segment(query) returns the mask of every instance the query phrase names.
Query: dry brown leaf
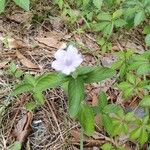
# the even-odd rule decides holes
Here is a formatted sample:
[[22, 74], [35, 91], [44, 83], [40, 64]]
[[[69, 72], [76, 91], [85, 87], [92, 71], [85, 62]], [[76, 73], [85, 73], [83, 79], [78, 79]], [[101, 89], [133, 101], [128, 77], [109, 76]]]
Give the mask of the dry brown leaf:
[[43, 44], [49, 47], [58, 48], [63, 44], [63, 43], [59, 41], [59, 39], [55, 36], [51, 36], [51, 37], [42, 38], [44, 37], [37, 37], [36, 39], [39, 43], [41, 47], [42, 45], [40, 44]]
[[0, 40], [4, 43], [6, 43], [3, 41], [6, 41], [7, 45], [5, 46], [8, 46], [9, 49], [16, 49], [24, 47], [23, 43], [22, 42], [18, 40], [17, 42], [17, 40], [13, 38], [1, 37], [0, 36]]
[[34, 15], [30, 12], [17, 11], [13, 11], [11, 14], [6, 15], [7, 18], [18, 23], [30, 22], [33, 16]]
[[16, 53], [16, 55], [22, 64], [28, 68], [36, 69], [39, 68], [38, 66], [34, 64], [28, 59], [24, 56], [17, 50]]
[[22, 143], [25, 142], [27, 137], [30, 133], [32, 129], [31, 128], [31, 123], [33, 116], [34, 115], [30, 112], [27, 113], [27, 114], [23, 116], [23, 118], [19, 120], [14, 130], [14, 134], [17, 140], [18, 141]]
[[10, 60], [5, 61], [1, 62], [0, 63], [0, 69], [5, 67], [6, 65], [7, 64], [8, 64]]

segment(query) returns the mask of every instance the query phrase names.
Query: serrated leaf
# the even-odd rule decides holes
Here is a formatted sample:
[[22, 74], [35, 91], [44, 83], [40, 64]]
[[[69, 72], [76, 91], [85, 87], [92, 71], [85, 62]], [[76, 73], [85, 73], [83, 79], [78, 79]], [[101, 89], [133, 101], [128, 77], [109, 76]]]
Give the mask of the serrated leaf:
[[115, 19], [120, 17], [123, 13], [123, 9], [120, 9], [116, 10], [113, 14], [113, 18], [115, 18]]
[[111, 23], [109, 22], [100, 22], [102, 23], [97, 23], [92, 26], [94, 27], [92, 27], [94, 31], [101, 31], [109, 24]]
[[93, 3], [95, 6], [96, 7], [99, 9], [101, 9], [102, 3], [103, 5], [103, 0], [93, 0]]
[[149, 141], [148, 140], [148, 133], [147, 133], [145, 128], [143, 128], [140, 135], [139, 141], [142, 146], [145, 142]]
[[110, 23], [105, 27], [103, 31], [103, 35], [108, 38], [108, 36], [109, 38], [112, 33], [114, 26], [113, 22]]
[[115, 23], [115, 27], [122, 27], [126, 25], [127, 23], [125, 20], [121, 19], [117, 19], [116, 21], [115, 19], [114, 25]]
[[140, 137], [142, 129], [141, 128], [137, 128], [133, 130], [130, 134], [130, 139], [136, 139]]
[[143, 33], [146, 34], [150, 34], [150, 25], [148, 25], [144, 27]]
[[101, 92], [99, 95], [98, 100], [99, 98], [99, 103], [98, 103], [100, 111], [102, 111], [107, 104], [108, 103], [107, 98], [105, 92]]
[[6, 3], [6, 0], [0, 0], [0, 13], [4, 12]]
[[26, 11], [29, 11], [30, 4], [30, 0], [13, 0], [16, 4]]
[[137, 68], [137, 73], [140, 75], [144, 75], [145, 73], [145, 75], [150, 73], [150, 63], [148, 64], [144, 64], [140, 65], [138, 69]]
[[145, 12], [143, 11], [138, 12], [135, 16], [134, 21], [134, 26], [137, 26], [145, 20]]
[[103, 113], [108, 114], [112, 113], [116, 113], [120, 111], [121, 109], [118, 105], [114, 104], [110, 104], [106, 105], [103, 109]]
[[12, 91], [11, 95], [14, 96], [15, 96], [22, 93], [27, 92], [31, 92], [33, 90], [33, 86], [31, 86], [31, 85], [26, 83], [22, 83], [22, 84], [16, 86], [16, 88]]
[[89, 136], [91, 136], [94, 132], [94, 114], [92, 110], [93, 109], [88, 106], [84, 104], [83, 104], [80, 109], [78, 116], [78, 118], [80, 122], [80, 123], [84, 129], [84, 132]]
[[147, 34], [145, 38], [145, 42], [147, 46], [150, 46], [150, 34]]
[[109, 68], [97, 67], [96, 68], [96, 69], [90, 73], [86, 75], [88, 76], [87, 77], [84, 81], [86, 82], [84, 83], [90, 83], [99, 82], [106, 79], [107, 78], [108, 78], [112, 77], [115, 73], [115, 71]]
[[102, 117], [102, 123], [104, 127], [109, 135], [112, 135], [113, 131], [112, 121], [110, 117], [107, 115], [103, 114]]
[[102, 12], [98, 14], [97, 17], [98, 20], [109, 21], [111, 21], [112, 17], [109, 13], [103, 12]]
[[141, 106], [146, 107], [150, 107], [150, 96], [148, 95], [144, 97], [140, 103]]
[[127, 79], [131, 84], [135, 85], [136, 83], [136, 76], [130, 73], [127, 74]]
[[78, 114], [81, 103], [84, 99], [85, 95], [84, 88], [84, 84], [82, 78], [79, 78], [79, 77], [75, 79], [72, 79], [69, 81], [68, 90], [69, 107], [69, 113], [70, 117], [74, 118], [77, 114]]

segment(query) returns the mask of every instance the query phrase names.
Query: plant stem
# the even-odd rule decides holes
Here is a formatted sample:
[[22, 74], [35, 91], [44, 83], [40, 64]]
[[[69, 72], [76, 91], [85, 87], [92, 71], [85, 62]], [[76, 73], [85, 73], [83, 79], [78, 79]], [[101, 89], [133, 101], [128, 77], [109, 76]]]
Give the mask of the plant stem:
[[83, 140], [84, 142], [83, 135], [84, 131], [82, 126], [81, 125], [81, 129], [80, 140], [80, 150], [83, 150]]
[[[146, 106], [145, 111], [148, 116], [150, 116], [150, 112], [149, 108], [148, 109]], [[144, 89], [144, 96], [147, 95], [147, 91], [148, 90]], [[143, 75], [143, 78], [145, 82], [146, 80], [146, 75]]]

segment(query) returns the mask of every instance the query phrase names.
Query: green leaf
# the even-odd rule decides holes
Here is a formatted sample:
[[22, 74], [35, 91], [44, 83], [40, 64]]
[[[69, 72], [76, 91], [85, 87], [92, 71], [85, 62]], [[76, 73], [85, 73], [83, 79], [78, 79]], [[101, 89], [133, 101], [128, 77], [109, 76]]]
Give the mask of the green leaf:
[[91, 136], [94, 132], [95, 128], [94, 130], [94, 114], [91, 107], [88, 106], [84, 104], [82, 106], [81, 104], [80, 110], [78, 115], [78, 119], [80, 123], [84, 129], [85, 133], [89, 136]]
[[13, 143], [8, 149], [9, 150], [21, 150], [21, 143], [17, 141]]
[[148, 133], [147, 133], [145, 128], [143, 128], [140, 135], [139, 141], [142, 146], [145, 142], [149, 141], [148, 140]]
[[140, 75], [142, 75], [150, 73], [150, 63], [148, 64], [144, 64], [140, 65], [138, 69], [137, 68], [137, 73]]
[[70, 117], [74, 118], [78, 113], [81, 103], [84, 99], [85, 96], [84, 85], [82, 78], [79, 78], [79, 77], [75, 79], [72, 78], [69, 82], [68, 89], [69, 108], [69, 113]]
[[112, 77], [115, 73], [115, 71], [109, 68], [97, 67], [96, 68], [96, 69], [90, 73], [86, 75], [88, 76], [87, 77], [84, 81], [86, 82], [84, 83], [90, 83], [99, 82], [106, 79], [107, 78], [108, 78]]
[[111, 23], [109, 22], [100, 22], [102, 23], [97, 23], [93, 25], [92, 26], [93, 30], [97, 32], [97, 31], [101, 31], [109, 24]]
[[123, 60], [119, 60], [115, 62], [112, 64], [112, 69], [118, 69], [122, 66], [123, 62]]
[[123, 9], [120, 9], [116, 10], [113, 14], [113, 19], [120, 18], [118, 17], [122, 16], [123, 12]]
[[148, 95], [144, 97], [140, 103], [141, 106], [146, 107], [150, 107], [150, 96]]
[[18, 78], [19, 78], [23, 75], [23, 71], [22, 70], [18, 70], [18, 68], [15, 73], [15, 77]]
[[125, 20], [121, 19], [117, 19], [116, 21], [115, 19], [114, 25], [115, 23], [115, 27], [122, 27], [126, 25], [127, 23]]
[[137, 128], [133, 130], [130, 134], [130, 139], [136, 139], [140, 137], [142, 129], [141, 128]]
[[113, 30], [114, 24], [112, 21], [111, 23], [110, 23], [104, 28], [103, 32], [104, 36], [108, 38], [109, 36], [110, 38], [110, 34], [111, 35]]
[[135, 16], [134, 21], [134, 26], [137, 26], [145, 20], [145, 12], [143, 11], [138, 12]]
[[96, 7], [99, 9], [101, 9], [102, 3], [103, 5], [103, 0], [93, 0], [93, 3], [95, 6]]
[[25, 108], [29, 111], [31, 111], [35, 109], [37, 105], [35, 102], [27, 102], [29, 103], [25, 104]]
[[103, 12], [101, 12], [101, 13], [97, 15], [97, 19], [100, 20], [107, 21], [111, 21], [112, 17], [109, 13]]
[[30, 0], [13, 0], [16, 4], [26, 11], [29, 11], [30, 4]]
[[110, 117], [107, 115], [103, 114], [102, 117], [102, 123], [104, 127], [109, 135], [112, 135], [113, 131], [112, 121]]
[[102, 111], [103, 110], [106, 105], [107, 107], [108, 100], [107, 102], [107, 97], [105, 93], [106, 92], [102, 92], [99, 94], [98, 101], [99, 99], [99, 103], [98, 103], [100, 111]]
[[127, 74], [127, 79], [131, 84], [135, 85], [136, 83], [136, 76], [130, 73]]
[[26, 74], [24, 78], [26, 82], [34, 86], [36, 86], [36, 80], [32, 75], [28, 74]]
[[18, 95], [19, 94], [26, 92], [31, 92], [33, 90], [33, 86], [31, 86], [31, 85], [26, 83], [22, 83], [22, 84], [17, 85], [15, 89], [12, 91], [11, 95], [14, 96]]
[[150, 25], [148, 25], [144, 27], [143, 33], [146, 34], [150, 34]]
[[45, 74], [41, 76], [37, 79], [35, 90], [36, 91], [43, 91], [49, 88], [54, 88], [58, 86], [67, 81], [68, 78], [65, 76], [60, 74], [54, 73], [47, 73], [49, 74]]
[[33, 93], [33, 97], [36, 102], [37, 105], [43, 105], [45, 101], [44, 97], [42, 93], [43, 92], [36, 92], [38, 93]]
[[147, 46], [150, 46], [150, 34], [147, 34], [145, 38], [145, 42]]
[[76, 70], [77, 76], [81, 75], [85, 75], [91, 72], [96, 68], [94, 67], [89, 66], [86, 66], [82, 67], [78, 67]]
[[118, 105], [114, 104], [110, 104], [106, 105], [103, 109], [103, 113], [107, 114], [114, 113], [118, 113], [121, 109]]
[[112, 150], [112, 146], [113, 148], [112, 144], [108, 143], [106, 143], [100, 147], [102, 148], [100, 149], [105, 150]]
[[0, 13], [4, 12], [6, 3], [6, 0], [0, 0]]
[[83, 0], [83, 5], [85, 6], [89, 4], [90, 0]]

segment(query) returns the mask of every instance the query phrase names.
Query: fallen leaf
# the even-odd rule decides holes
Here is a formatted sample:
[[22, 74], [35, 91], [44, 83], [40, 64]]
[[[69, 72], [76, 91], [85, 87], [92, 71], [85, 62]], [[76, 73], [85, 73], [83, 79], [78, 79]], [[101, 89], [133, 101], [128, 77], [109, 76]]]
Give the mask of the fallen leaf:
[[34, 64], [28, 59], [24, 56], [17, 50], [16, 53], [16, 55], [20, 61], [23, 65], [29, 68], [35, 69], [40, 68], [38, 66]]
[[33, 16], [34, 15], [30, 12], [18, 11], [14, 11], [10, 14], [6, 15], [7, 18], [18, 23], [22, 23], [26, 22], [30, 23]]
[[31, 123], [33, 116], [34, 115], [30, 112], [27, 113], [27, 114], [23, 116], [23, 118], [19, 120], [14, 130], [14, 134], [17, 140], [18, 141], [22, 143], [25, 142], [27, 137], [30, 133], [32, 129], [31, 128]]
[[6, 65], [7, 64], [8, 64], [10, 60], [5, 61], [1, 62], [0, 63], [0, 69], [5, 67]]
[[12, 38], [4, 37], [0, 37], [1, 42], [2, 41], [6, 48], [12, 49], [16, 49], [24, 47], [24, 46], [22, 42], [18, 40], [18, 42], [16, 39]]
[[63, 43], [59, 41], [61, 39], [59, 39], [55, 36], [50, 36], [52, 37], [47, 37], [45, 38], [41, 37], [37, 37], [36, 39], [39, 43], [40, 46], [43, 46], [40, 44], [44, 44], [46, 46], [55, 48], [59, 48]]

